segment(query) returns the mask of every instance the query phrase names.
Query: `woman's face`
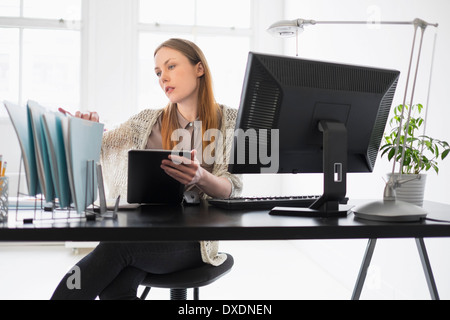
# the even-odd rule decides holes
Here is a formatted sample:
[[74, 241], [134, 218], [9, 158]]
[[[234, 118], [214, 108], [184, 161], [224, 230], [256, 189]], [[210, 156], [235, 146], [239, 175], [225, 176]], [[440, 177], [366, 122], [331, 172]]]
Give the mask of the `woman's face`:
[[171, 103], [181, 104], [191, 102], [197, 103], [200, 78], [204, 73], [203, 67], [201, 63], [194, 66], [191, 64], [187, 57], [180, 52], [170, 48], [164, 47], [159, 50], [155, 56], [155, 73], [159, 79], [159, 83]]

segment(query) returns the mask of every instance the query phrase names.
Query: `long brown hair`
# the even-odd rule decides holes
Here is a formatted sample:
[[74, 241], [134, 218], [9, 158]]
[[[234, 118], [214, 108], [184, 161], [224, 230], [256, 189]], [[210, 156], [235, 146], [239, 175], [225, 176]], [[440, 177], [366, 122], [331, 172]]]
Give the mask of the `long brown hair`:
[[[188, 58], [191, 64], [195, 66], [199, 63], [203, 64], [204, 74], [200, 79], [199, 92], [199, 99], [198, 113], [200, 121], [202, 121], [202, 137], [205, 132], [210, 129], [219, 129], [219, 117], [221, 110], [214, 97], [212, 79], [210, 69], [206, 59], [202, 51], [197, 45], [190, 41], [182, 39], [173, 38], [166, 41], [155, 50], [154, 57], [161, 48], [167, 47], [178, 51]], [[162, 126], [161, 131], [163, 148], [167, 150], [171, 150], [175, 147], [177, 142], [171, 140], [171, 135], [179, 126], [176, 112], [177, 104], [173, 103], [169, 103], [164, 110], [162, 118]], [[203, 148], [205, 149], [210, 142], [203, 140]]]

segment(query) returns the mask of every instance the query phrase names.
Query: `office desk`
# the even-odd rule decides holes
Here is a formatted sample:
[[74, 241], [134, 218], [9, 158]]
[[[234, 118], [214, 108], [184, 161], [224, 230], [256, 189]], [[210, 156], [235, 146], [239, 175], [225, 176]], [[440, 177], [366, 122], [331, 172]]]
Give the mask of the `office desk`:
[[[353, 295], [354, 300], [359, 298], [377, 239], [384, 238], [415, 238], [419, 251], [432, 298], [439, 299], [423, 238], [436, 237], [450, 237], [450, 223], [426, 221], [415, 223], [394, 223], [374, 222], [356, 219], [352, 214], [345, 218], [322, 219], [270, 216], [267, 211], [227, 211], [210, 206], [205, 202], [198, 206], [148, 206], [133, 210], [119, 211], [116, 221], [106, 219], [95, 221], [77, 220], [77, 219], [49, 221], [35, 221], [31, 226], [15, 221], [14, 211], [10, 211], [9, 223], [0, 224], [0, 241], [114, 241], [175, 241], [198, 240], [287, 240], [318, 239], [370, 239]], [[424, 206], [429, 212], [429, 218], [450, 221], [450, 205], [426, 202]]]

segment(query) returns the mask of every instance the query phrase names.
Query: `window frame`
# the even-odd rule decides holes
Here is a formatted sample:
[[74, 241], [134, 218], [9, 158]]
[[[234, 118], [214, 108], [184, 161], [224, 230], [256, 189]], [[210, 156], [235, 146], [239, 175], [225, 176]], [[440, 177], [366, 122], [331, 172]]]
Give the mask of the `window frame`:
[[[134, 6], [135, 6], [137, 22], [137, 29], [138, 33], [142, 32], [157, 33], [179, 33], [192, 34], [195, 40], [198, 35], [209, 35], [232, 36], [249, 37], [250, 39], [254, 36], [255, 22], [254, 14], [251, 14], [250, 28], [222, 27], [197, 25], [195, 21], [193, 25], [170, 24], [152, 23], [144, 23], [139, 21], [139, 14], [140, 0], [135, 0]], [[257, 0], [250, 0], [250, 12], [255, 12], [256, 2]]]
[[[81, 9], [82, 13], [81, 20], [67, 20], [62, 18], [58, 19], [33, 18], [27, 17], [23, 17], [23, 1], [20, 1], [20, 16], [12, 17], [0, 16], [0, 28], [5, 28], [18, 29], [19, 33], [19, 60], [18, 91], [17, 104], [22, 105], [26, 102], [22, 100], [23, 87], [23, 56], [24, 52], [23, 33], [25, 29], [34, 29], [59, 30], [76, 31], [80, 31], [80, 52], [80, 80], [82, 83], [83, 68], [83, 49], [84, 51], [83, 40], [84, 37], [83, 32], [82, 22], [84, 19], [84, 9], [86, 0], [81, 0]], [[80, 83], [80, 104], [82, 101], [82, 87]], [[5, 118], [4, 114], [0, 118]]]

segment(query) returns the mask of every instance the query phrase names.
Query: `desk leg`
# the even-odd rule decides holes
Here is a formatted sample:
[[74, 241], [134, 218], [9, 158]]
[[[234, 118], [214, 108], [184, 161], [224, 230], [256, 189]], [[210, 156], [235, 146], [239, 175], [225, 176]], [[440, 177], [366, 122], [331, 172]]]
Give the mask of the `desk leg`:
[[425, 245], [424, 239], [422, 238], [417, 238], [416, 241], [417, 246], [422, 264], [424, 271], [427, 283], [430, 293], [432, 299], [435, 300], [440, 300], [436, 284], [434, 278], [427, 252]]
[[368, 268], [370, 264], [376, 244], [377, 240], [378, 239], [370, 239], [368, 243], [363, 261], [360, 270], [354, 290], [352, 296], [352, 300], [359, 300], [362, 290], [367, 274]]

